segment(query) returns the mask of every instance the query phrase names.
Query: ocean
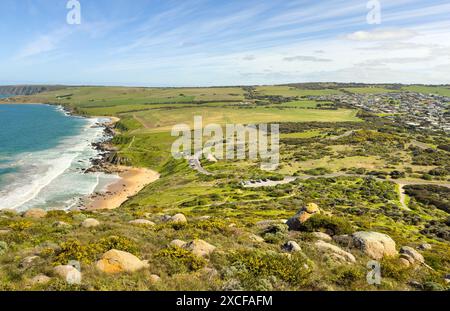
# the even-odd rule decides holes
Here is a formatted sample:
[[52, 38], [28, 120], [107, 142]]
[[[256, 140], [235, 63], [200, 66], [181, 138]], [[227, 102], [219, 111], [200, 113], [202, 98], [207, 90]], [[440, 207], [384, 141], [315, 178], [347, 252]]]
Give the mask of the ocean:
[[90, 159], [100, 157], [99, 153], [91, 144], [105, 139], [103, 129], [99, 124], [109, 121], [103, 118], [84, 118], [68, 115], [61, 107], [46, 105], [12, 105], [0, 105], [0, 209], [13, 209], [21, 211], [31, 208], [56, 209], [69, 209], [78, 205], [82, 199], [94, 192], [104, 191], [109, 184], [117, 180], [119, 176], [100, 173], [83, 173], [91, 164]]

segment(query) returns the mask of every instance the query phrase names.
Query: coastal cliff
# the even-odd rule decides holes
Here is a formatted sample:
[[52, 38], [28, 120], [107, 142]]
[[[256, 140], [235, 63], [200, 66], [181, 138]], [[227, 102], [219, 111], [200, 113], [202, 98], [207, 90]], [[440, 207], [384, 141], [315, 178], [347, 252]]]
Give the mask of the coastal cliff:
[[63, 88], [64, 88], [64, 86], [54, 85], [10, 85], [8, 86], [0, 86], [0, 96], [1, 94], [8, 95], [31, 95], [47, 91], [51, 91], [56, 90]]

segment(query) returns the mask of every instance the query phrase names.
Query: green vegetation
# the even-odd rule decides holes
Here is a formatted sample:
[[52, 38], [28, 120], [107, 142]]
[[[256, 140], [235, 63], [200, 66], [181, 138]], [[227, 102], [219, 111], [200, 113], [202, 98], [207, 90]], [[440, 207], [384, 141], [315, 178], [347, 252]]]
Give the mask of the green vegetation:
[[[369, 115], [310, 97], [348, 92], [367, 93], [402, 91], [400, 86], [371, 86], [327, 84], [312, 85], [212, 88], [120, 88], [82, 87], [61, 89], [26, 97], [17, 97], [18, 101], [39, 101], [64, 105], [82, 115], [109, 115], [121, 118], [115, 125], [116, 135], [112, 141], [116, 151], [112, 158], [115, 163], [156, 169], [162, 178], [146, 187], [116, 210], [51, 212], [43, 219], [25, 218], [10, 211], [2, 211], [0, 219], [0, 290], [7, 290], [369, 290], [411, 290], [420, 289], [443, 290], [449, 287], [442, 278], [450, 272], [450, 217], [448, 213], [449, 151], [450, 139], [444, 134], [413, 131], [378, 116]], [[259, 160], [223, 160], [216, 162], [201, 160], [202, 166], [214, 175], [203, 175], [190, 168], [187, 160], [174, 160], [169, 152], [174, 138], [169, 134], [173, 124], [184, 123], [191, 125], [195, 115], [201, 115], [204, 123], [279, 123], [281, 133], [280, 168], [274, 172], [261, 171]], [[373, 231], [390, 235], [398, 247], [409, 246], [419, 250], [432, 270], [423, 265], [403, 267], [398, 257], [382, 259], [382, 284], [377, 286], [366, 284], [368, 256], [358, 249], [339, 244], [334, 240], [328, 242], [355, 256], [356, 263], [345, 262], [315, 247], [317, 231], [334, 236], [349, 235], [357, 231]], [[126, 251], [146, 261], [149, 267], [138, 273], [102, 274], [94, 265], [110, 249]], [[83, 276], [83, 285], [71, 286], [54, 275], [53, 267], [71, 260], [81, 261]], [[313, 201], [321, 211], [302, 223], [297, 231], [290, 230], [284, 222]], [[183, 246], [171, 246], [174, 239], [188, 242], [200, 239], [215, 246], [216, 250], [208, 256], [198, 256]], [[296, 181], [271, 187], [250, 188], [243, 186], [242, 181], [280, 181], [289, 176], [297, 177]], [[50, 283], [30, 285], [29, 280], [39, 274], [51, 276]], [[167, 216], [182, 213], [189, 219], [186, 223], [167, 223]], [[86, 229], [80, 225], [85, 218], [96, 218], [102, 225]], [[282, 247], [289, 241], [296, 241], [302, 250], [291, 254]], [[155, 226], [138, 226], [128, 223], [137, 219], [153, 221]], [[33, 264], [24, 268], [22, 259], [36, 255], [40, 257]], [[151, 274], [161, 276], [161, 282], [151, 282]], [[430, 244], [431, 248], [421, 249], [423, 243]], [[56, 226], [57, 222], [65, 222], [67, 226]]]

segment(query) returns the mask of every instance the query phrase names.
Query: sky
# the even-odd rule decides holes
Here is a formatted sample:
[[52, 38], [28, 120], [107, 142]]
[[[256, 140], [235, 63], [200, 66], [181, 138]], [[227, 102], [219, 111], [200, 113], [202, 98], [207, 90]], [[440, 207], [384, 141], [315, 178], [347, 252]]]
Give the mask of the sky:
[[67, 14], [75, 12], [65, 6], [70, 0], [0, 0], [0, 84], [26, 84], [114, 85], [135, 86], [205, 86], [275, 84], [309, 82], [417, 83], [426, 84], [450, 84], [450, 0], [432, 0], [233, 0], [79, 0], [81, 24], [67, 23]]

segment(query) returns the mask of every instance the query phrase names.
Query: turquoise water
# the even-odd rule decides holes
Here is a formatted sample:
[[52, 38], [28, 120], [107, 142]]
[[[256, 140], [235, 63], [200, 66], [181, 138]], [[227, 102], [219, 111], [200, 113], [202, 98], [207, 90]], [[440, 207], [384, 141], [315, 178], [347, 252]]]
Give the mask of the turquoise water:
[[92, 147], [92, 143], [104, 140], [103, 128], [97, 125], [107, 120], [97, 119], [91, 119], [69, 116], [60, 107], [45, 105], [11, 105], [0, 105], [0, 209], [9, 208], [23, 210], [33, 207], [48, 209], [66, 209], [76, 206], [85, 197], [95, 191], [99, 191], [117, 177], [98, 173], [84, 174], [85, 170], [90, 167], [90, 159], [99, 157], [98, 152]]

